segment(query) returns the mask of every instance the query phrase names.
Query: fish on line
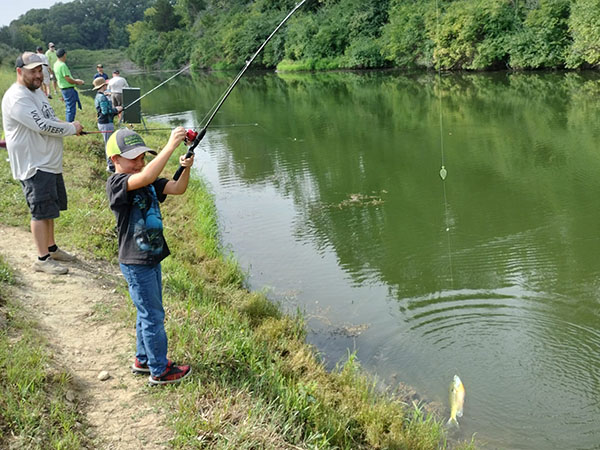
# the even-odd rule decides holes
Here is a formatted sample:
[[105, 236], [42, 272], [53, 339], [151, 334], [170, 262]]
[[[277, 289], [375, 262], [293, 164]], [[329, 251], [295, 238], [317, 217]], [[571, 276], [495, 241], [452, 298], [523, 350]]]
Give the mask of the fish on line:
[[447, 423], [448, 427], [454, 426], [459, 429], [459, 424], [457, 419], [463, 416], [464, 403], [466, 392], [463, 384], [461, 380], [458, 375], [454, 375], [453, 380], [450, 385], [449, 391], [450, 413], [450, 417]]

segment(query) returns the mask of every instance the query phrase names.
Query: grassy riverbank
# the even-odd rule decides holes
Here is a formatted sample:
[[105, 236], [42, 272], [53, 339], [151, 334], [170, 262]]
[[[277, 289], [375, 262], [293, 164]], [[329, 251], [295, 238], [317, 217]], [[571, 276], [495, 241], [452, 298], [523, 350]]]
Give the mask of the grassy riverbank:
[[[302, 318], [285, 316], [263, 294], [247, 292], [243, 276], [234, 259], [223, 254], [219, 241], [218, 226], [212, 196], [201, 179], [193, 179], [186, 195], [169, 198], [162, 207], [166, 236], [173, 254], [162, 263], [171, 359], [193, 363], [193, 379], [179, 386], [147, 391], [169, 412], [167, 420], [176, 432], [172, 445], [176, 448], [360, 448], [436, 449], [449, 447], [441, 424], [418, 407], [404, 402], [389, 392], [379, 392], [373, 379], [363, 373], [358, 362], [352, 356], [334, 372], [327, 372], [311, 348], [305, 344]], [[69, 209], [57, 222], [58, 242], [81, 255], [114, 263], [116, 259], [116, 239], [113, 216], [108, 207], [104, 189], [106, 177], [102, 139], [98, 135], [65, 138], [65, 178], [69, 195]], [[19, 185], [9, 175], [8, 163], [1, 157], [0, 170], [4, 194], [0, 202], [1, 223], [25, 227], [29, 219]], [[96, 129], [92, 98], [82, 96], [83, 110], [76, 114], [88, 131]], [[108, 312], [129, 325], [134, 322], [134, 308], [125, 300], [126, 308]], [[143, 134], [146, 143], [154, 149], [166, 144], [168, 133]], [[22, 406], [12, 403], [0, 416], [0, 441], [7, 428], [6, 415], [16, 413]], [[56, 390], [52, 380], [43, 379], [27, 396]], [[14, 80], [13, 72], [0, 71], [0, 93]], [[53, 105], [59, 116], [64, 117], [64, 107], [58, 99], [52, 99]], [[12, 358], [6, 341], [0, 339], [0, 354]], [[11, 319], [6, 333], [20, 333], [15, 322]], [[177, 167], [175, 157], [164, 175], [171, 176]], [[5, 372], [10, 365], [10, 358], [5, 365], [0, 365], [0, 377], [6, 381]], [[59, 428], [62, 424], [53, 422], [47, 426]], [[123, 282], [121, 287], [124, 297], [127, 291]], [[62, 448], [78, 448], [74, 443]], [[459, 448], [472, 448], [467, 443]]]

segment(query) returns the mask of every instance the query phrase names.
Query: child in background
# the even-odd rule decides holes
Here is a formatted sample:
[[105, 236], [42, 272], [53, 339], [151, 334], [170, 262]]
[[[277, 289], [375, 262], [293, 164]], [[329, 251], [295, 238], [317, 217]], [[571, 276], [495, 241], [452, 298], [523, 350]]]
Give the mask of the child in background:
[[[93, 80], [93, 90], [97, 91], [94, 102], [97, 113], [98, 128], [102, 133], [105, 145], [105, 147], [110, 137], [114, 131], [114, 117], [122, 111], [122, 107], [114, 107], [110, 99], [105, 94], [107, 87], [107, 81], [102, 77], [98, 77]], [[111, 159], [107, 156], [107, 171], [114, 173], [115, 171], [114, 166]]]
[[172, 131], [169, 141], [156, 157], [146, 165], [144, 158], [146, 153], [157, 153], [146, 147], [141, 137], [133, 131], [125, 128], [115, 132], [108, 141], [106, 150], [115, 167], [115, 173], [108, 178], [106, 189], [110, 206], [116, 217], [118, 234], [120, 267], [129, 287], [130, 295], [137, 310], [136, 329], [137, 343], [135, 360], [131, 368], [135, 374], [149, 374], [149, 385], [159, 385], [179, 382], [191, 374], [191, 366], [179, 365], [167, 359], [167, 338], [164, 326], [164, 312], [162, 298], [161, 261], [171, 253], [164, 239], [159, 202], [163, 202], [167, 195], [180, 195], [186, 191], [194, 156], [187, 158], [182, 154], [179, 162], [184, 169], [178, 181], [158, 178], [169, 158], [186, 136], [185, 128], [179, 127]]

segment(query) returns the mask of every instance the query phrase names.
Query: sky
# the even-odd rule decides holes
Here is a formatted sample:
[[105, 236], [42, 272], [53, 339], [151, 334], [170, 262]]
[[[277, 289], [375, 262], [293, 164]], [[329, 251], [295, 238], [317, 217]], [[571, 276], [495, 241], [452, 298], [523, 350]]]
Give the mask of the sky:
[[[48, 8], [61, 0], [29, 0], [25, 1], [5, 0], [0, 0], [2, 4], [2, 14], [0, 14], [0, 27], [2, 26], [9, 25], [12, 20], [14, 20], [31, 9], [44, 8]], [[71, 0], [62, 0], [61, 3], [66, 3]]]

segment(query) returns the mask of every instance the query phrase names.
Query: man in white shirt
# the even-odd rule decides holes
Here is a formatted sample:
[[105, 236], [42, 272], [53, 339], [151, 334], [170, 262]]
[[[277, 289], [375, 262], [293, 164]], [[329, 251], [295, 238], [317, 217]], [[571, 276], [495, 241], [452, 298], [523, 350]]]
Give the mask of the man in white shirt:
[[38, 56], [42, 59], [43, 65], [42, 64], [43, 77], [44, 79], [41, 88], [48, 98], [52, 99], [50, 92], [50, 73], [48, 67], [49, 63], [47, 58], [43, 51], [43, 48], [39, 45], [36, 50]]
[[32, 235], [37, 248], [38, 257], [33, 266], [35, 271], [57, 274], [67, 273], [69, 269], [55, 261], [74, 261], [74, 257], [57, 247], [54, 237], [54, 219], [58, 218], [61, 210], [67, 210], [67, 198], [62, 175], [63, 137], [82, 133], [82, 127], [78, 121], [70, 123], [58, 119], [45, 94], [39, 89], [43, 81], [43, 61], [37, 53], [25, 52], [16, 59], [17, 80], [5, 93], [2, 99], [2, 116], [7, 148], [13, 177], [20, 181], [32, 217], [30, 222]]
[[110, 92], [113, 105], [116, 109], [117, 106], [123, 106], [123, 88], [128, 87], [129, 86], [125, 78], [121, 77], [119, 70], [114, 70], [111, 78], [108, 82], [108, 89]]

